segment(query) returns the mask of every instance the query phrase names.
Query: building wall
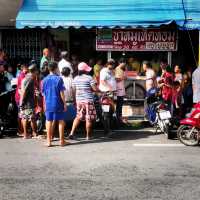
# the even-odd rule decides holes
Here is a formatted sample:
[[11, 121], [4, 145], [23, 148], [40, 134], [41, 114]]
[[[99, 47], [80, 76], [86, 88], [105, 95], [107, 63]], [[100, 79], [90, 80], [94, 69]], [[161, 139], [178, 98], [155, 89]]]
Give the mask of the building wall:
[[0, 29], [0, 48], [2, 48], [2, 33]]
[[4, 27], [15, 27], [15, 22], [18, 11], [21, 6], [23, 2], [23, 0], [0, 0], [0, 29]]

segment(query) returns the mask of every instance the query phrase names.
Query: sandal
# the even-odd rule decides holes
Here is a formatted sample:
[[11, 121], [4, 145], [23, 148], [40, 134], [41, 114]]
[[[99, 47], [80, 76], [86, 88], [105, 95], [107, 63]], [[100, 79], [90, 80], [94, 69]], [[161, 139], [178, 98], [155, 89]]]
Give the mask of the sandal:
[[18, 132], [17, 133], [18, 138], [19, 137], [23, 137], [23, 134]]
[[32, 136], [32, 139], [39, 139], [39, 137], [37, 136]]
[[31, 137], [29, 136], [25, 137], [25, 135], [22, 139], [26, 140], [27, 139], [31, 139]]
[[46, 144], [43, 146], [48, 147], [53, 147], [53, 145], [51, 144]]
[[62, 141], [64, 142], [60, 142], [60, 146], [63, 147], [67, 145], [71, 144], [71, 143], [67, 141]]

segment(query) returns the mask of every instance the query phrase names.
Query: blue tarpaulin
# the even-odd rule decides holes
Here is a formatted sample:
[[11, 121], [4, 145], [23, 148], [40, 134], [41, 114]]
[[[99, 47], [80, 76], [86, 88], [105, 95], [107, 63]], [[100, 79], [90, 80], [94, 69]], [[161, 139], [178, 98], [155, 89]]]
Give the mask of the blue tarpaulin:
[[29, 28], [38, 27], [44, 28], [46, 27], [50, 27], [54, 28], [61, 27], [67, 28], [72, 26], [78, 28], [82, 26], [89, 28], [94, 27], [108, 27], [112, 28], [117, 26], [122, 27], [140, 27], [159, 26], [163, 24], [169, 24], [174, 21], [175, 21], [178, 26], [193, 29], [200, 29], [200, 4], [199, 0], [25, 0], [18, 14], [16, 21], [16, 27], [18, 28], [31, 27]]

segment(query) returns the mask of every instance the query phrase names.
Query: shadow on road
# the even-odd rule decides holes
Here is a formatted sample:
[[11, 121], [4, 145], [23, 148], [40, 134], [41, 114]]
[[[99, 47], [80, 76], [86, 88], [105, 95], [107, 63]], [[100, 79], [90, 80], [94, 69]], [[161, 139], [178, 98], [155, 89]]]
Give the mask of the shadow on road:
[[[79, 145], [93, 143], [98, 143], [111, 142], [122, 141], [133, 140], [137, 140], [151, 137], [152, 136], [156, 135], [157, 134], [153, 132], [146, 132], [128, 131], [130, 132], [123, 131], [119, 132], [115, 132], [110, 136], [109, 137], [103, 136], [103, 131], [97, 131], [93, 137], [89, 140], [85, 140], [82, 136], [82, 133], [81, 135], [79, 134], [76, 135], [77, 138], [76, 139], [72, 141], [71, 145]], [[156, 133], [158, 134], [160, 134], [161, 133]]]

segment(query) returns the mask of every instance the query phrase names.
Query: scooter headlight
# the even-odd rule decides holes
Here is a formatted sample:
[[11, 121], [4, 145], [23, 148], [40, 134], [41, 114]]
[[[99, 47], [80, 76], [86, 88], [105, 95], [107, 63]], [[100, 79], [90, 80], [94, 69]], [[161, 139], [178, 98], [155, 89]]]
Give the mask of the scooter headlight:
[[200, 118], [200, 113], [196, 113], [198, 114], [195, 114], [193, 118], [198, 119]]

